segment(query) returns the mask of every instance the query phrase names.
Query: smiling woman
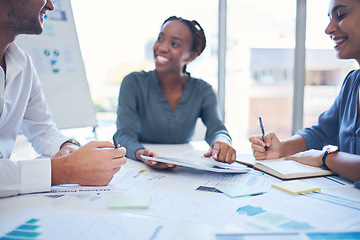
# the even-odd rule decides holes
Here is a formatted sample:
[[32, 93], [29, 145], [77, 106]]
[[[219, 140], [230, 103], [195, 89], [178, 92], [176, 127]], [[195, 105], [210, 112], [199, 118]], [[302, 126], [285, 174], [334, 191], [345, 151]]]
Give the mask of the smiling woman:
[[360, 22], [360, 0], [347, 0], [343, 2], [336, 1], [334, 0], [330, 0], [330, 5], [329, 14], [330, 22], [325, 31], [331, 38], [335, 44], [335, 48], [338, 58], [343, 59], [355, 59], [360, 65], [360, 32], [358, 29]]
[[[263, 137], [258, 135], [250, 138], [254, 155], [256, 159], [271, 159], [283, 157], [287, 160], [294, 160], [311, 166], [327, 168], [340, 175], [354, 182], [356, 187], [360, 188], [360, 107], [359, 91], [360, 81], [360, 69], [350, 71], [345, 78], [340, 91], [333, 104], [330, 108], [319, 116], [317, 125], [298, 131], [294, 136], [280, 141], [272, 131]], [[325, 31], [335, 43], [335, 48], [337, 55], [340, 59], [347, 59], [354, 58], [360, 65], [360, 48], [359, 44], [360, 36], [360, 0], [330, 0], [328, 11], [329, 21]], [[268, 146], [268, 152], [264, 149]], [[330, 147], [329, 144], [337, 147]]]
[[222, 162], [233, 163], [236, 158], [234, 149], [230, 146], [231, 139], [219, 115], [219, 111], [215, 92], [209, 84], [200, 79], [192, 77], [186, 69], [187, 65], [196, 59], [203, 51], [206, 45], [205, 32], [197, 21], [191, 21], [174, 16], [166, 19], [162, 25], [157, 39], [153, 47], [153, 51], [155, 62], [155, 71], [134, 72], [126, 76], [121, 84], [117, 116], [117, 131], [114, 136], [114, 140], [127, 148], [127, 156], [131, 158], [141, 160], [146, 164], [155, 168], [162, 168], [175, 167], [171, 164], [161, 163], [144, 159], [140, 156], [152, 156], [156, 154], [151, 150], [143, 147], [142, 142], [152, 143], [177, 144], [189, 142], [194, 132], [196, 122], [199, 117], [207, 127], [206, 140], [210, 146], [210, 150], [203, 155]]
[[[188, 63], [192, 62], [196, 58], [202, 53], [206, 46], [206, 40], [205, 35], [203, 30], [197, 21], [189, 21], [182, 18], [178, 18], [174, 16], [169, 18], [164, 22], [162, 26], [162, 30], [159, 34], [158, 38], [153, 47], [154, 54], [155, 60], [155, 64], [157, 71], [158, 75], [160, 74], [162, 65], [167, 65], [170, 63], [169, 59], [166, 57], [168, 48], [173, 48], [173, 58], [180, 54], [180, 61], [184, 62], [176, 64], [182, 68], [178, 69], [178, 70], [181, 75], [182, 74], [186, 73], [186, 67]], [[167, 25], [173, 25], [168, 27]], [[173, 66], [176, 68], [177, 66]], [[160, 55], [163, 54], [164, 56]]]

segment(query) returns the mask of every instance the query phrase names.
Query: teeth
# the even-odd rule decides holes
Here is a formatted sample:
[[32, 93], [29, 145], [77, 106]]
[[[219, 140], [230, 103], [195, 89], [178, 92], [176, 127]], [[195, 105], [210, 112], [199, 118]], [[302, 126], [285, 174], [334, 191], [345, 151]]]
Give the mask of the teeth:
[[46, 11], [42, 11], [41, 10], [40, 15], [42, 18], [46, 17]]
[[157, 60], [160, 62], [165, 62], [170, 61], [168, 59], [161, 56], [157, 56]]
[[337, 44], [338, 44], [346, 40], [346, 38], [343, 38], [339, 39], [333, 41]]

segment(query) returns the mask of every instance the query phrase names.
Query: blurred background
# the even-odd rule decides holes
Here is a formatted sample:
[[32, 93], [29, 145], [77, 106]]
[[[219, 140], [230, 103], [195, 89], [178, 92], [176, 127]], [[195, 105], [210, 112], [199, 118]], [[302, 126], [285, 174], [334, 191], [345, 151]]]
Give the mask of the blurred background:
[[[158, 0], [135, 0], [129, 1], [107, 0], [71, 0], [74, 18], [87, 77], [98, 123], [97, 138], [101, 140], [110, 140], [115, 130], [116, 112], [119, 89], [123, 77], [133, 71], [154, 69], [152, 48], [164, 20], [170, 16], [174, 15], [198, 21], [205, 31], [207, 39], [207, 47], [201, 56], [187, 67], [194, 77], [200, 78], [210, 83], [218, 91], [218, 47], [219, 25], [219, 0], [184, 0], [180, 1]], [[259, 0], [255, 1], [227, 0], [226, 65], [224, 121], [232, 137], [235, 148], [240, 151], [250, 150], [246, 143], [250, 135], [260, 134], [257, 117], [262, 115], [265, 131], [275, 131], [281, 139], [292, 135], [292, 113], [299, 110], [293, 108], [295, 28], [296, 22], [296, 0]], [[328, 0], [306, 0], [306, 83], [304, 91], [303, 127], [315, 124], [318, 116], [332, 104], [347, 73], [356, 67], [356, 61], [337, 60], [333, 47], [333, 43], [324, 32], [329, 20], [327, 14]], [[81, 136], [88, 139], [95, 135], [91, 129], [63, 130], [67, 134]]]

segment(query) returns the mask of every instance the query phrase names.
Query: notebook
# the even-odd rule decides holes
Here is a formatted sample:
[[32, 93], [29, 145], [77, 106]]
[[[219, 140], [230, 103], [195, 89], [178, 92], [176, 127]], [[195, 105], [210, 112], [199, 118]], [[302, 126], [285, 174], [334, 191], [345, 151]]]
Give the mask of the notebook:
[[283, 180], [304, 178], [325, 176], [334, 174], [332, 171], [318, 167], [309, 166], [292, 160], [284, 160], [284, 158], [275, 159], [267, 160], [257, 160], [250, 154], [237, 154], [237, 162], [252, 167], [257, 170], [262, 171]]

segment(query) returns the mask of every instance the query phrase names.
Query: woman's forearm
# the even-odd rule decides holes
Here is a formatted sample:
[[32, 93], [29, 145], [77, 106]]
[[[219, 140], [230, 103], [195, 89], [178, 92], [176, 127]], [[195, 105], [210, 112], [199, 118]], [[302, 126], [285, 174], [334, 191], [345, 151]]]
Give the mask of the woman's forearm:
[[307, 149], [307, 145], [305, 139], [301, 136], [296, 134], [291, 137], [287, 139], [283, 140], [280, 141], [281, 145], [281, 157], [285, 157], [299, 152], [306, 151]]

